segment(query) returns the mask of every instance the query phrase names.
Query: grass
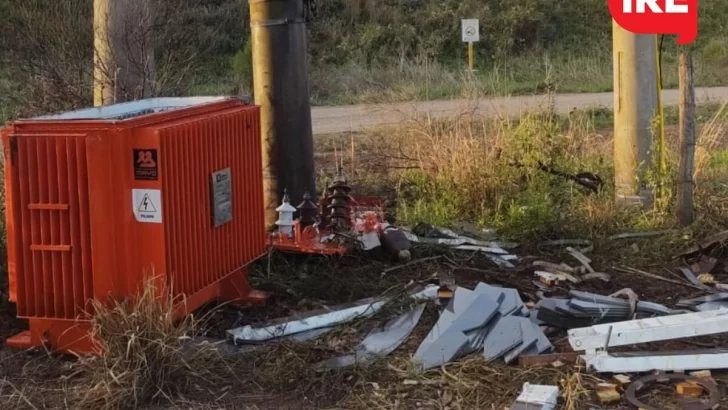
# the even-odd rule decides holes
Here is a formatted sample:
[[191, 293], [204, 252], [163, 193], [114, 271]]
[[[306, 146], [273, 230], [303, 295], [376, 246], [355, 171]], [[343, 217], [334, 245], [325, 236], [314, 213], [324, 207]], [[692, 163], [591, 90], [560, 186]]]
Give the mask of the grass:
[[[576, 112], [566, 117], [556, 115], [546, 106], [543, 110], [527, 113], [517, 119], [483, 119], [464, 114], [451, 118], [410, 121], [367, 136], [359, 136], [339, 146], [347, 153], [350, 142], [356, 145], [356, 153], [346, 155], [348, 162], [354, 161], [360, 166], [352, 177], [356, 186], [375, 186], [395, 192], [400, 223], [410, 224], [423, 221], [446, 226], [462, 221], [476, 221], [482, 225], [498, 229], [515, 240], [526, 241], [546, 237], [582, 236], [603, 237], [627, 230], [655, 229], [674, 226], [674, 187], [677, 171], [677, 132], [674, 126], [676, 116], [673, 110], [666, 110], [668, 174], [663, 181], [656, 173], [656, 164], [651, 164], [643, 180], [652, 188], [661, 183], [668, 189], [667, 197], [654, 208], [645, 210], [625, 209], [614, 204], [612, 189], [609, 182], [599, 194], [591, 194], [574, 183], [538, 170], [539, 161], [569, 173], [592, 172], [608, 182], [613, 178], [611, 131], [602, 132], [612, 115], [607, 111]], [[725, 106], [706, 106], [699, 109], [701, 120], [707, 122], [701, 127], [696, 157], [696, 204], [699, 217], [695, 230], [706, 224], [714, 228], [725, 226], [724, 201], [718, 199], [726, 194], [725, 179], [728, 173], [725, 161], [728, 144], [726, 133], [727, 119]], [[331, 149], [334, 144], [330, 138], [320, 143]]]
[[[470, 73], [465, 70], [466, 59], [459, 63], [444, 63], [435, 58], [414, 58], [405, 60], [398, 64], [388, 63], [325, 65], [311, 65], [309, 70], [311, 102], [316, 106], [376, 103], [533, 94], [607, 92], [612, 90], [613, 83], [611, 50], [599, 46], [577, 54], [564, 51], [528, 52], [492, 60], [479, 61], [477, 73]], [[250, 95], [250, 90], [232, 70], [217, 69], [203, 77], [189, 79], [190, 95]], [[725, 58], [704, 51], [695, 53], [696, 81], [698, 86], [727, 86], [728, 70]], [[677, 88], [677, 58], [670, 52], [663, 57], [663, 86], [667, 88]], [[9, 118], [14, 112], [10, 104], [11, 99], [0, 97], [0, 120]], [[0, 76], [0, 91], [9, 96], [10, 81]]]
[[177, 321], [173, 314], [173, 305], [179, 301], [169, 297], [158, 298], [154, 279], [143, 285], [133, 304], [128, 301], [113, 302], [109, 305], [95, 301], [91, 335], [99, 344], [101, 356], [85, 356], [78, 359], [77, 369], [86, 379], [83, 385], [71, 390], [71, 396], [79, 408], [97, 408], [110, 409], [137, 408], [143, 403], [168, 402], [195, 395], [205, 394], [223, 384], [228, 383], [236, 377], [218, 350], [212, 344], [196, 342], [192, 339], [201, 326], [190, 317]]
[[[612, 90], [613, 83], [611, 50], [597, 47], [578, 54], [561, 51], [543, 52], [528, 52], [492, 60], [478, 61], [477, 72], [471, 73], [465, 70], [467, 62], [465, 58], [459, 63], [443, 63], [434, 58], [419, 58], [405, 60], [399, 63], [387, 63], [328, 65], [313, 65], [309, 68], [311, 97], [312, 104], [318, 106], [383, 103], [405, 101], [516, 95], [541, 94], [550, 92], [567, 93], [585, 93], [608, 92]], [[717, 86], [728, 85], [725, 79], [728, 72], [724, 59], [715, 59], [699, 53], [695, 55], [696, 67], [696, 82], [698, 86]], [[246, 87], [236, 87], [235, 76], [228, 75], [214, 78], [207, 78], [195, 85], [192, 92], [196, 94], [228, 94], [233, 91], [247, 93]], [[675, 54], [666, 54], [663, 58], [663, 85], [666, 89], [677, 88], [677, 60]]]

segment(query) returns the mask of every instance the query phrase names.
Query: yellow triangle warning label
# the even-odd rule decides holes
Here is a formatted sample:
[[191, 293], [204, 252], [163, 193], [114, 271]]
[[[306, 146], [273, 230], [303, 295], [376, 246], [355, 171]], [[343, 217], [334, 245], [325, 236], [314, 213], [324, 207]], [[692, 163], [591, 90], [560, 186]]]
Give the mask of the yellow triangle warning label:
[[148, 194], [145, 194], [139, 204], [138, 209], [139, 212], [152, 213], [156, 213], [157, 211]]

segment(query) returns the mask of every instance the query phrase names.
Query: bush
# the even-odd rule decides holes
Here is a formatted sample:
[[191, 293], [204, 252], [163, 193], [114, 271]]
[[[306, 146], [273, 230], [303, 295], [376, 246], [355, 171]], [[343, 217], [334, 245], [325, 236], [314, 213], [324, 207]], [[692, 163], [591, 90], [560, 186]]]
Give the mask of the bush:
[[249, 38], [242, 49], [237, 52], [231, 60], [231, 67], [234, 75], [241, 86], [248, 89], [252, 89], [253, 83], [252, 52], [252, 43]]

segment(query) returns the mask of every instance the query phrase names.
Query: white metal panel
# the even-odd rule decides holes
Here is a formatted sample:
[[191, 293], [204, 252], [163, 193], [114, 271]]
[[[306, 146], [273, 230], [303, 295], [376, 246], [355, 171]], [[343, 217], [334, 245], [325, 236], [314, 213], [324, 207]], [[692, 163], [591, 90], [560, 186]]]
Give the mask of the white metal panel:
[[728, 331], [728, 309], [718, 310], [628, 321], [598, 325], [586, 328], [574, 329], [569, 331], [569, 341], [574, 351], [592, 351], [603, 348], [629, 345], [723, 333]]
[[672, 355], [662, 355], [658, 354], [650, 356], [611, 356], [604, 352], [591, 355], [584, 355], [582, 358], [588, 367], [600, 373], [638, 373], [649, 372], [654, 370], [667, 371], [683, 371], [717, 369], [724, 369], [728, 368], [728, 352], [711, 354], [704, 353], [698, 354]]

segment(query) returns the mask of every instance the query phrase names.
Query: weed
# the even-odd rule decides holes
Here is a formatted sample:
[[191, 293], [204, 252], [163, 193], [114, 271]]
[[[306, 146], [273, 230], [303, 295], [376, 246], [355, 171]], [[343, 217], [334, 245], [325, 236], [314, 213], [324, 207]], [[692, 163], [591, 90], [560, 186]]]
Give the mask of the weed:
[[[422, 117], [356, 139], [358, 162], [363, 167], [353, 179], [363, 185], [375, 180], [379, 186], [396, 186], [397, 218], [404, 225], [424, 221], [440, 225], [450, 225], [459, 221], [475, 221], [492, 228], [515, 240], [527, 241], [542, 237], [583, 236], [599, 237], [629, 230], [657, 229], [674, 225], [674, 196], [677, 173], [677, 132], [669, 120], [666, 132], [666, 174], [660, 176], [656, 154], [648, 165], [644, 183], [652, 189], [663, 186], [664, 196], [650, 209], [626, 208], [613, 204], [612, 132], [600, 132], [612, 118], [611, 111], [573, 111], [567, 116], [559, 117], [548, 104], [540, 109], [524, 113], [518, 118], [482, 118], [465, 111], [458, 115], [437, 119]], [[723, 181], [727, 170], [720, 166], [722, 155], [727, 146], [725, 108], [713, 105], [699, 108], [702, 116], [711, 118], [701, 127], [696, 158], [696, 206], [699, 213], [718, 221], [727, 206], [719, 198], [728, 188]], [[594, 194], [568, 179], [541, 170], [542, 164], [568, 174], [587, 172], [599, 175], [604, 182], [600, 192]], [[335, 145], [335, 138], [326, 138], [327, 144]], [[703, 218], [698, 224], [708, 223]]]
[[88, 379], [87, 384], [74, 392], [81, 408], [114, 409], [133, 408], [153, 402], [178, 400], [186, 396], [203, 394], [234, 377], [218, 350], [209, 344], [191, 342], [197, 325], [191, 316], [177, 321], [173, 310], [176, 300], [170, 297], [158, 297], [157, 279], [153, 278], [146, 282], [132, 304], [129, 300], [113, 302], [110, 306], [97, 301], [93, 302], [92, 337], [98, 344], [101, 354], [97, 356], [86, 356], [79, 358], [78, 368]]

